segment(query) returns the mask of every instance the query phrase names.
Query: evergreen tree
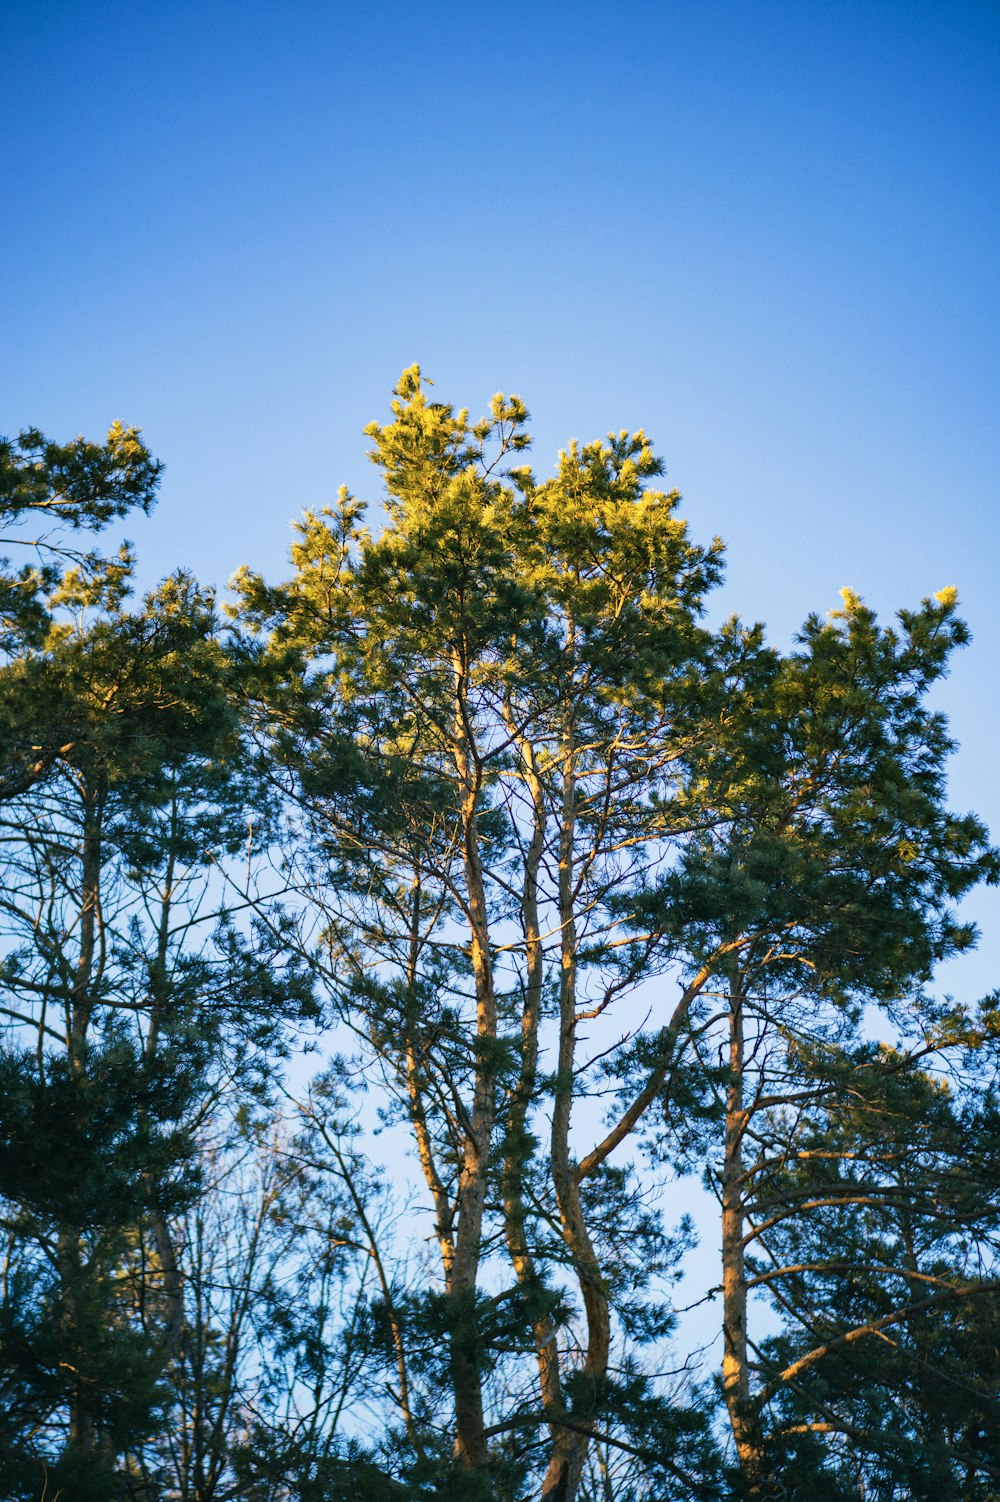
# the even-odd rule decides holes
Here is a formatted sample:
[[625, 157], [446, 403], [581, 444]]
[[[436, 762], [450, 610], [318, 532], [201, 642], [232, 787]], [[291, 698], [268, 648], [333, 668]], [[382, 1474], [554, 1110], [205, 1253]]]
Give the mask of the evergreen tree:
[[128, 573], [132, 555], [126, 543], [110, 556], [76, 545], [81, 535], [97, 532], [136, 509], [148, 513], [154, 503], [162, 468], [143, 443], [138, 429], [114, 423], [103, 445], [80, 438], [60, 446], [34, 429], [23, 431], [16, 440], [0, 439], [0, 546], [14, 549], [23, 561], [19, 567], [7, 556], [0, 563], [0, 799], [18, 795], [47, 773], [62, 747], [71, 743], [79, 731], [43, 646], [53, 620], [49, 600], [67, 573], [77, 585], [112, 587]]
[[[816, 1110], [827, 1110], [852, 1078], [863, 1082], [879, 1065], [860, 1044], [860, 1028], [882, 1010], [882, 1025], [899, 1028], [905, 1052], [891, 1063], [892, 1074], [918, 1063], [932, 1045], [946, 1049], [976, 1035], [976, 1019], [955, 1006], [937, 1007], [923, 991], [937, 963], [972, 944], [975, 933], [956, 919], [950, 905], [977, 881], [997, 878], [997, 859], [978, 820], [950, 813], [944, 805], [944, 766], [951, 745], [943, 721], [926, 707], [926, 694], [966, 636], [950, 590], [913, 612], [901, 612], [899, 630], [883, 630], [858, 598], [845, 590], [844, 608], [826, 621], [810, 618], [795, 653], [762, 659], [742, 701], [732, 701], [703, 771], [728, 814], [694, 841], [648, 899], [667, 913], [690, 970], [710, 962], [721, 1015], [715, 1022], [702, 1007], [692, 1015], [691, 1058], [707, 1065], [714, 1049], [725, 1065], [714, 1084], [715, 1114], [725, 1125], [695, 1139], [711, 1164], [708, 1181], [721, 1200], [723, 1263], [723, 1390], [741, 1471], [751, 1496], [779, 1495], [783, 1479], [770, 1475], [761, 1412], [749, 1344], [747, 1254], [756, 1257], [760, 1277], [772, 1262], [771, 1225], [794, 1213], [771, 1182], [772, 1165], [796, 1161]], [[673, 1134], [689, 1130], [668, 1078], [664, 1103]]]
[[[967, 634], [947, 589], [885, 628], [853, 593], [783, 653], [736, 619], [709, 631], [702, 611], [721, 574], [722, 544], [693, 542], [644, 433], [567, 446], [549, 480], [525, 466], [527, 411], [500, 395], [480, 422], [430, 397], [417, 366], [396, 387], [390, 420], [367, 429], [385, 493], [386, 526], [373, 537], [353, 496], [300, 522], [289, 580], [277, 587], [242, 569], [237, 629], [221, 630], [211, 595], [180, 574], [131, 607], [131, 549], [100, 553], [89, 534], [152, 502], [160, 470], [133, 429], [59, 447], [33, 431], [0, 445], [0, 528], [26, 565], [0, 564], [0, 1231], [0, 1488], [15, 1501], [128, 1497], [163, 1502], [403, 1502], [457, 1495], [472, 1502], [720, 1502], [723, 1497], [986, 1501], [999, 1495], [996, 1008], [935, 1000], [934, 968], [976, 940], [954, 905], [999, 866], [981, 822], [946, 806], [947, 727], [927, 699]], [[696, 1174], [719, 1199], [722, 1263], [719, 1371], [677, 1346], [673, 1288], [692, 1235], [684, 1214]], [[316, 1022], [334, 1056], [308, 1085], [282, 1065]], [[421, 1188], [401, 1191], [381, 1161], [403, 1135]]]
[[124, 609], [122, 574], [89, 578], [71, 570], [50, 599], [51, 622], [42, 644], [50, 689], [76, 730], [32, 787], [4, 804], [1, 820], [6, 951], [0, 970], [8, 1034], [0, 1059], [5, 1083], [0, 1183], [15, 1275], [3, 1303], [2, 1377], [15, 1417], [3, 1460], [10, 1496], [38, 1496], [41, 1478], [79, 1498], [140, 1494], [141, 1447], [168, 1416], [168, 1372], [185, 1337], [184, 1286], [171, 1220], [198, 1195], [198, 1135], [220, 1091], [254, 1086], [271, 1067], [264, 1054], [281, 1042], [282, 1018], [309, 996], [281, 954], [242, 933], [225, 917], [209, 877], [215, 861], [245, 845], [248, 789], [237, 767], [238, 726], [210, 598], [182, 576], [163, 584], [135, 613]]
[[[772, 1484], [747, 1344], [747, 1134], [760, 1111], [784, 1095], [806, 1108], [818, 1091], [801, 1073], [796, 1048], [848, 1045], [867, 1006], [884, 1005], [911, 1029], [944, 1025], [927, 1002], [911, 1002], [938, 962], [973, 941], [949, 904], [997, 867], [981, 824], [944, 807], [945, 728], [925, 698], [965, 633], [948, 590], [886, 632], [849, 591], [839, 616], [807, 622], [799, 650], [783, 656], [735, 620], [713, 636], [698, 624], [705, 592], [718, 580], [720, 549], [693, 546], [671, 496], [650, 487], [661, 468], [642, 433], [566, 450], [550, 482], [509, 463], [526, 444], [522, 403], [498, 396], [480, 424], [427, 397], [415, 367], [398, 386], [390, 424], [368, 429], [387, 490], [388, 527], [373, 540], [352, 497], [302, 523], [293, 580], [278, 589], [243, 574], [244, 619], [261, 637], [248, 654], [260, 676], [260, 722], [296, 817], [290, 837], [310, 901], [320, 904], [330, 988], [341, 1016], [376, 1063], [409, 1126], [434, 1209], [456, 1465], [468, 1494], [575, 1497], [594, 1441], [631, 1448], [651, 1472], [649, 1433], [660, 1433], [661, 1486], [713, 1493], [711, 1448], [679, 1400], [612, 1355], [617, 1337], [670, 1329], [653, 1291], [671, 1256], [663, 1227], [644, 1216], [623, 1152], [642, 1133], [688, 1144], [719, 1165], [725, 1270], [723, 1391], [744, 1481], [753, 1494]], [[587, 1097], [611, 1091], [620, 1103], [596, 1143]], [[510, 1289], [495, 1294], [500, 1244], [515, 1276]]]

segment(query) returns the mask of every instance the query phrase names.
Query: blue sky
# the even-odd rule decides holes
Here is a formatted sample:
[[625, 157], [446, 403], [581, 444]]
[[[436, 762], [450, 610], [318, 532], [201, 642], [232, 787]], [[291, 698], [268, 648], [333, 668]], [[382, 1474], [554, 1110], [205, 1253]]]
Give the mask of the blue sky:
[[[976, 638], [941, 695], [963, 747], [952, 778], [956, 804], [977, 807], [1000, 833], [995, 744], [1000, 729], [997, 482], [1000, 469], [1000, 7], [989, 0], [741, 3], [426, 5], [3, 2], [0, 431], [35, 423], [56, 436], [103, 431], [115, 417], [140, 424], [167, 468], [156, 516], [133, 527], [147, 579], [181, 564], [221, 585], [239, 562], [280, 573], [294, 513], [331, 498], [341, 480], [371, 495], [361, 427], [382, 413], [398, 370], [419, 359], [443, 398], [476, 407], [498, 388], [522, 394], [533, 413], [540, 470], [566, 438], [643, 425], [654, 437], [698, 536], [721, 532], [731, 548], [725, 610], [766, 619], [783, 642], [809, 609], [829, 610], [848, 583], [884, 612], [956, 583]], [[995, 937], [955, 984], [983, 989], [1000, 981], [1000, 904], [985, 897], [976, 907]]]

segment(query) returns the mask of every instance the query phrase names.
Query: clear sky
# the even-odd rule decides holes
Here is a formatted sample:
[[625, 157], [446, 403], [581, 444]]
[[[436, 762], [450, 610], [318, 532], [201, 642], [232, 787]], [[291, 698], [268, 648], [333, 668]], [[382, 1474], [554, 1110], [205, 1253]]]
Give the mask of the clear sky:
[[[0, 215], [0, 432], [35, 423], [57, 437], [101, 433], [115, 417], [138, 424], [168, 466], [155, 518], [132, 528], [148, 578], [182, 564], [221, 585], [239, 562], [280, 573], [293, 514], [331, 498], [341, 480], [370, 493], [361, 426], [382, 413], [400, 368], [419, 359], [443, 398], [476, 408], [497, 388], [521, 393], [532, 410], [541, 470], [566, 438], [643, 425], [654, 438], [698, 536], [721, 532], [731, 547], [725, 609], [766, 619], [784, 643], [809, 609], [829, 610], [848, 583], [884, 612], [956, 583], [976, 638], [940, 698], [963, 745], [952, 777], [955, 804], [977, 807], [1000, 835], [997, 485], [1000, 455], [1000, 11], [998, 0], [726, 0], [466, 6], [447, 3], [76, 3], [2, 0], [0, 126], [5, 167]], [[977, 903], [993, 939], [956, 986], [1000, 984], [1000, 902]]]

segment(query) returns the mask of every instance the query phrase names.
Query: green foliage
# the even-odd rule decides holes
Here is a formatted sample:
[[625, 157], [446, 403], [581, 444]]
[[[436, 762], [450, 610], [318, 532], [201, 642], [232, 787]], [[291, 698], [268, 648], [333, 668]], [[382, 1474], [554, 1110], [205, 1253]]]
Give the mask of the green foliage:
[[[673, 1498], [992, 1499], [1000, 1470], [997, 1347], [996, 1009], [933, 999], [935, 967], [976, 941], [957, 904], [1000, 866], [981, 821], [947, 807], [948, 727], [928, 699], [968, 634], [947, 588], [885, 627], [852, 591], [829, 617], [810, 616], [791, 652], [768, 646], [762, 625], [704, 625], [705, 600], [722, 579], [722, 543], [694, 541], [644, 432], [567, 445], [548, 479], [526, 466], [528, 412], [518, 397], [495, 396], [482, 420], [436, 400], [417, 366], [402, 373], [387, 420], [368, 427], [387, 523], [373, 536], [353, 495], [300, 519], [284, 584], [240, 569], [232, 626], [221, 629], [212, 595], [181, 572], [131, 606], [132, 550], [96, 551], [87, 536], [152, 503], [161, 469], [132, 428], [59, 447], [33, 431], [0, 445], [0, 528], [27, 566], [0, 565], [0, 1005], [8, 1029], [0, 1049], [0, 1487], [12, 1498], [313, 1502], [461, 1497], [469, 1502], [673, 1502]], [[677, 1341], [676, 1284], [694, 1238], [677, 1181], [695, 1174], [722, 1201], [726, 1356], [721, 1385]], [[302, 1051], [317, 1024], [338, 1056], [301, 1090]], [[404, 1193], [396, 1169], [406, 1139], [419, 1179]]]

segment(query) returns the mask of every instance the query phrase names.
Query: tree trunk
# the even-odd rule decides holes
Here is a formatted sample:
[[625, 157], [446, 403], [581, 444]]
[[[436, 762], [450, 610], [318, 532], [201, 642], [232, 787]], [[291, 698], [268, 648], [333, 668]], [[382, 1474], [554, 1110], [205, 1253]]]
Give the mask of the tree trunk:
[[739, 1463], [751, 1498], [756, 1502], [770, 1496], [758, 1416], [751, 1396], [747, 1338], [747, 1285], [744, 1261], [743, 1170], [743, 1140], [748, 1118], [744, 1105], [744, 1038], [742, 986], [738, 966], [733, 962], [730, 971], [729, 1019], [730, 1038], [724, 1162], [722, 1180], [723, 1333], [723, 1392]]
[[77, 1071], [83, 1067], [82, 1056], [93, 1005], [93, 981], [99, 929], [102, 826], [102, 811], [99, 803], [90, 793], [85, 793], [81, 857], [80, 944], [69, 1001], [68, 1013], [67, 1042], [72, 1067]]
[[445, 1287], [450, 1289], [455, 1253], [454, 1230], [454, 1210], [436, 1162], [434, 1145], [428, 1124], [425, 1102], [426, 1076], [421, 1061], [421, 1021], [418, 1010], [418, 971], [420, 960], [420, 931], [422, 908], [422, 887], [419, 872], [415, 871], [411, 886], [411, 899], [404, 1048], [404, 1074], [409, 1114], [417, 1145], [419, 1161], [435, 1207], [435, 1227], [442, 1263]]
[[[180, 1353], [185, 1324], [184, 1287], [182, 1271], [166, 1216], [154, 1203], [149, 1212], [150, 1231], [160, 1271], [164, 1313], [161, 1337], [161, 1348], [165, 1362], [175, 1359]], [[156, 1058], [160, 1033], [161, 1017], [169, 1008], [168, 963], [171, 915], [176, 864], [176, 845], [178, 821], [177, 801], [175, 797], [171, 806], [170, 838], [159, 916], [156, 950], [150, 989], [152, 1002], [145, 1051], [146, 1066], [151, 1067]]]
[[[548, 1311], [538, 1305], [543, 1292], [525, 1230], [524, 1177], [531, 1154], [526, 1117], [537, 1086], [538, 1032], [544, 986], [544, 957], [538, 909], [538, 872], [544, 845], [546, 822], [544, 795], [531, 744], [521, 740], [520, 747], [526, 783], [532, 799], [533, 819], [532, 839], [526, 852], [521, 906], [525, 940], [526, 974], [521, 1029], [521, 1053], [518, 1079], [511, 1096], [506, 1126], [502, 1190], [507, 1245], [519, 1287], [527, 1301], [531, 1316], [542, 1406], [546, 1413], [557, 1417], [563, 1406], [556, 1325]], [[554, 1439], [557, 1430], [550, 1426]]]
[[[560, 1036], [551, 1139], [551, 1169], [564, 1238], [579, 1283], [586, 1316], [587, 1343], [582, 1372], [581, 1397], [574, 1410], [574, 1418], [584, 1427], [593, 1420], [601, 1386], [606, 1376], [610, 1349], [610, 1317], [607, 1290], [585, 1221], [577, 1169], [570, 1152], [570, 1131], [573, 1094], [576, 1028], [577, 935], [575, 917], [575, 827], [576, 817], [575, 750], [571, 725], [563, 749], [563, 797], [561, 815], [559, 874], [559, 909], [561, 936], [560, 1007]], [[587, 1433], [558, 1427], [541, 1494], [542, 1502], [575, 1502], [589, 1445]]]
[[472, 1106], [459, 1177], [459, 1209], [455, 1231], [455, 1250], [449, 1294], [451, 1309], [451, 1365], [456, 1414], [455, 1457], [460, 1464], [474, 1468], [484, 1467], [487, 1461], [476, 1296], [491, 1142], [496, 1110], [496, 1059], [497, 1013], [484, 874], [481, 859], [477, 809], [481, 786], [481, 767], [476, 754], [467, 698], [468, 670], [465, 660], [455, 660], [456, 698], [454, 753], [463, 796], [460, 812], [470, 940], [470, 957], [476, 996], [476, 1056]]
[[[77, 1225], [62, 1225], [57, 1236], [57, 1253], [62, 1311], [60, 1322], [61, 1345], [60, 1366], [70, 1374], [68, 1397], [68, 1451], [96, 1452], [98, 1443], [97, 1426], [93, 1412], [92, 1387], [87, 1378], [88, 1357], [81, 1328], [81, 1286], [86, 1275], [81, 1231]], [[93, 985], [100, 907], [101, 839], [101, 810], [98, 801], [85, 790], [81, 856], [80, 921], [79, 949], [67, 1009], [67, 1045], [70, 1067], [74, 1074], [82, 1074], [89, 1022], [93, 1006]]]

